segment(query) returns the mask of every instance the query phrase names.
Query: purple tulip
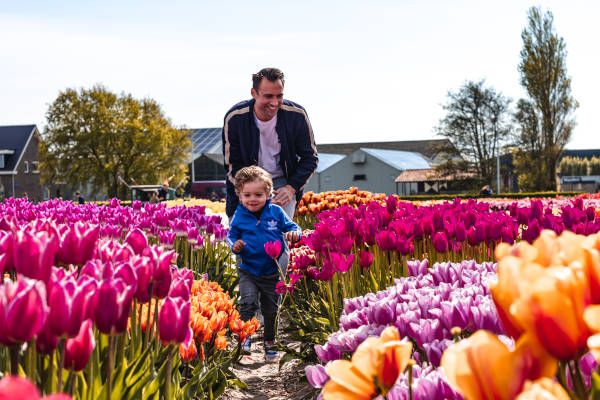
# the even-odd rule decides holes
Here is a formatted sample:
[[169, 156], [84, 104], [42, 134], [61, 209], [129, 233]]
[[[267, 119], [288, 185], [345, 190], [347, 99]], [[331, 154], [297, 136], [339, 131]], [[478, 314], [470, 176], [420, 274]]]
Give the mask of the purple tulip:
[[50, 330], [50, 323], [49, 318], [47, 318], [44, 326], [36, 336], [36, 348], [37, 352], [41, 354], [48, 355], [52, 354], [56, 348], [59, 340], [59, 338], [52, 334]]
[[160, 340], [166, 344], [177, 344], [185, 342], [190, 336], [190, 329], [189, 325], [190, 319], [190, 302], [180, 298], [166, 297], [159, 313], [159, 332]]
[[326, 372], [324, 366], [316, 364], [318, 365], [310, 365], [305, 368], [305, 373], [308, 381], [313, 387], [318, 388], [322, 388], [329, 379], [329, 377]]
[[69, 277], [59, 281], [50, 281], [48, 288], [49, 293], [48, 298], [48, 304], [50, 309], [49, 318], [50, 331], [54, 336], [67, 338], [77, 336], [82, 322], [85, 318], [85, 312], [88, 306], [88, 302], [92, 299], [95, 286], [92, 281], [82, 281], [82, 285], [78, 285], [74, 278]]
[[352, 267], [355, 255], [351, 254], [347, 257], [341, 254], [333, 251], [330, 255], [332, 264], [335, 270], [339, 272], [344, 273], [348, 271]]
[[25, 278], [21, 278], [16, 282], [5, 280], [0, 287], [0, 343], [9, 346], [27, 342], [30, 340], [42, 330], [49, 311], [46, 301], [46, 290], [43, 282], [32, 280]]
[[265, 251], [270, 258], [276, 259], [280, 256], [282, 249], [282, 243], [279, 241], [273, 241], [269, 242], [265, 242], [264, 247]]
[[359, 254], [359, 263], [362, 268], [369, 268], [371, 265], [373, 261], [374, 257], [373, 253], [372, 253], [368, 251], [361, 251]]
[[82, 323], [79, 331], [76, 337], [67, 340], [65, 346], [65, 359], [64, 364], [66, 368], [78, 372], [83, 370], [87, 364], [90, 358], [95, 345], [95, 340], [92, 328], [93, 324], [92, 320], [88, 319]]
[[395, 231], [385, 230], [378, 233], [375, 238], [378, 245], [383, 251], [392, 251], [396, 250], [397, 244], [396, 236]]

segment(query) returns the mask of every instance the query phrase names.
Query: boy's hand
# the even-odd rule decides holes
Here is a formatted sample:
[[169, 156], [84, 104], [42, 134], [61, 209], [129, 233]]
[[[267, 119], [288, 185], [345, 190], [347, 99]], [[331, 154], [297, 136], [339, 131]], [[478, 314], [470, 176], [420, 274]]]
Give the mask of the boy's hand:
[[240, 253], [245, 246], [246, 244], [243, 240], [239, 239], [234, 244], [232, 248], [233, 252], [237, 254], [238, 253]]
[[299, 233], [296, 231], [289, 231], [284, 233], [284, 239], [289, 242], [294, 243], [298, 241], [300, 237]]

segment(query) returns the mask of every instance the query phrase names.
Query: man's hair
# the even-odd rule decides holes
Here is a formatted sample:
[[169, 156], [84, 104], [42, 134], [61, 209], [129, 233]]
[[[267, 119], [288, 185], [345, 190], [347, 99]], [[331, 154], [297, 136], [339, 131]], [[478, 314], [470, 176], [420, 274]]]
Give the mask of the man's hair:
[[263, 184], [265, 190], [269, 198], [272, 194], [273, 186], [273, 182], [269, 173], [263, 169], [257, 166], [249, 166], [241, 169], [236, 173], [235, 178], [235, 193], [239, 196], [243, 188], [244, 184], [251, 182], [258, 181]]
[[253, 86], [254, 90], [258, 93], [259, 87], [263, 77], [271, 82], [275, 82], [280, 79], [283, 87], [285, 82], [283, 72], [277, 68], [263, 68], [258, 72], [252, 75]]
[[80, 195], [80, 193], [81, 192], [77, 191], [76, 190], [75, 195]]

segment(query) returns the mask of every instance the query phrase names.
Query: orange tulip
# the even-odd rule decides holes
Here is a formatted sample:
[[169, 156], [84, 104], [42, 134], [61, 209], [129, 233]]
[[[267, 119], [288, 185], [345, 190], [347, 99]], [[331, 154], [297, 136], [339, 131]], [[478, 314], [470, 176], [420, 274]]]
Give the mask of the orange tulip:
[[183, 343], [179, 345], [179, 353], [180, 357], [183, 362], [189, 362], [194, 360], [197, 356], [197, 348], [194, 340], [191, 340], [190, 345], [186, 349]]
[[[395, 327], [388, 327], [382, 333], [380, 338], [370, 337], [360, 344], [352, 357], [351, 361], [343, 360], [335, 360], [325, 368], [331, 379], [327, 383], [323, 389], [322, 395], [324, 400], [371, 399], [375, 393], [380, 393], [385, 396], [409, 363], [412, 347], [411, 342], [403, 342], [399, 340], [398, 332]], [[379, 388], [375, 386], [375, 381], [379, 384]]]
[[471, 336], [449, 347], [442, 356], [441, 365], [448, 382], [458, 391], [470, 400], [505, 400], [513, 399], [521, 390], [525, 381], [542, 377], [550, 377], [555, 374], [557, 367], [557, 361], [549, 356], [534, 338], [527, 334], [522, 335], [512, 351], [493, 334], [481, 329]]
[[515, 400], [569, 400], [569, 396], [562, 387], [562, 386], [555, 382], [549, 378], [541, 378], [534, 382], [528, 381], [525, 384], [522, 392], [518, 396]]
[[227, 346], [228, 343], [226, 337], [224, 336], [217, 336], [217, 337], [215, 340], [215, 347], [220, 350], [224, 350]]

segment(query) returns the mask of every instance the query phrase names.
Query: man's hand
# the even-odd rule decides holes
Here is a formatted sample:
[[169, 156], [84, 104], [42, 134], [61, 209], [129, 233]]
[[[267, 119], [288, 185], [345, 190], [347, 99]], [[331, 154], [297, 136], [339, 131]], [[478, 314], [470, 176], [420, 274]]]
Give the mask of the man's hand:
[[246, 244], [243, 240], [240, 239], [236, 241], [233, 246], [232, 249], [234, 253], [238, 254], [242, 251]]
[[294, 188], [290, 184], [280, 188], [274, 191], [275, 195], [272, 201], [274, 205], [275, 204], [284, 207], [288, 205], [293, 199], [296, 192]]
[[284, 239], [289, 242], [293, 243], [297, 242], [300, 238], [300, 234], [296, 231], [289, 231], [284, 233]]

